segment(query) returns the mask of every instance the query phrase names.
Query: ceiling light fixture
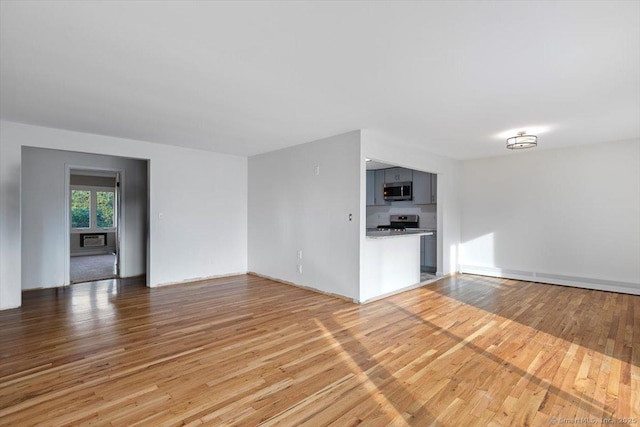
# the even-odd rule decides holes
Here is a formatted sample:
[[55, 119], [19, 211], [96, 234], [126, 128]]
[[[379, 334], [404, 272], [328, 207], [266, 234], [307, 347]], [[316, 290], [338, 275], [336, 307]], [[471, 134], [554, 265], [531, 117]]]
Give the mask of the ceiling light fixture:
[[520, 131], [517, 136], [511, 137], [506, 140], [506, 147], [509, 149], [522, 149], [536, 147], [537, 145], [537, 136], [533, 135], [527, 135], [525, 131]]

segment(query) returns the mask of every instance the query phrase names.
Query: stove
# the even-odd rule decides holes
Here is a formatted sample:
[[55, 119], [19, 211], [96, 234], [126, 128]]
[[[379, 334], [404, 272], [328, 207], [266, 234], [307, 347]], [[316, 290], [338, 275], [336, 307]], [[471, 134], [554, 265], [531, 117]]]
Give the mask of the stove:
[[409, 228], [419, 228], [419, 215], [390, 215], [390, 225], [379, 225], [377, 228], [380, 230], [384, 230], [403, 231]]

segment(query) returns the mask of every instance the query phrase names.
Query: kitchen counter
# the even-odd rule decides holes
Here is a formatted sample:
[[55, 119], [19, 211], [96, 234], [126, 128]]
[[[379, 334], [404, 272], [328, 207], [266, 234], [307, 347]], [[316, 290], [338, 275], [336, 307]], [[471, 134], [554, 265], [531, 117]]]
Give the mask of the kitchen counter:
[[360, 301], [366, 301], [420, 284], [420, 262], [421, 236], [433, 233], [424, 231], [402, 232], [385, 230], [387, 231], [368, 231], [363, 246], [361, 269], [361, 286]]
[[388, 230], [367, 229], [366, 236], [367, 239], [379, 239], [394, 238], [412, 236], [425, 236], [434, 235], [435, 230], [429, 229], [408, 229], [404, 231]]

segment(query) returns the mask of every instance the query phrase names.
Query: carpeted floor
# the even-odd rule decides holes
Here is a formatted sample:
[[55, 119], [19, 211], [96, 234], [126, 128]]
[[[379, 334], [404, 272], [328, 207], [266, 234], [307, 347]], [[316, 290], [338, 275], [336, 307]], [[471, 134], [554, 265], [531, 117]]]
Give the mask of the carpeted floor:
[[81, 256], [71, 257], [70, 272], [70, 277], [71, 283], [77, 283], [112, 278], [116, 277], [116, 271], [115, 266], [116, 256], [109, 254], [107, 255]]

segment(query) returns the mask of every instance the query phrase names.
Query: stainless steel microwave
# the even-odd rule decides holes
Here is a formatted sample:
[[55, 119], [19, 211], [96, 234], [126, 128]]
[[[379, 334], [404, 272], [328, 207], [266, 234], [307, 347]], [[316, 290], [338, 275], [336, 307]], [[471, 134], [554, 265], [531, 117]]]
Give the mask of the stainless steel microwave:
[[384, 200], [393, 201], [412, 200], [412, 182], [395, 182], [391, 183], [384, 183]]

